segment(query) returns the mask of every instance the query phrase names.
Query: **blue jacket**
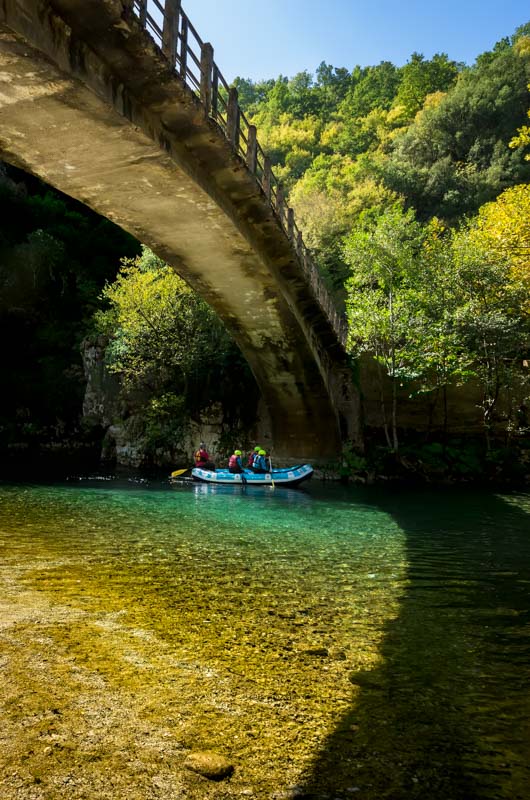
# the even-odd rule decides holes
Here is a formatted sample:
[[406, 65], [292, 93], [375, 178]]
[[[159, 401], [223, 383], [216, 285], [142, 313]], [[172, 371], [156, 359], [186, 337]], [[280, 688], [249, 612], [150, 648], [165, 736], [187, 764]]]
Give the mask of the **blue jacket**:
[[265, 456], [258, 455], [255, 459], [253, 465], [254, 469], [260, 469], [268, 471], [269, 467]]

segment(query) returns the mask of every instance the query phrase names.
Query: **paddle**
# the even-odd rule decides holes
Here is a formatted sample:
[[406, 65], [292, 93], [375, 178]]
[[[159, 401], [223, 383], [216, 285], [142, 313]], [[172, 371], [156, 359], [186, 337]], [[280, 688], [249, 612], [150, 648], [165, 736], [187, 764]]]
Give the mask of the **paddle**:
[[271, 489], [275, 489], [275, 485], [273, 475], [273, 471], [272, 460], [270, 456], [269, 457], [269, 467], [271, 475]]
[[174, 471], [171, 474], [171, 478], [179, 477], [180, 476], [189, 471], [190, 468], [184, 468], [186, 469], [182, 469]]

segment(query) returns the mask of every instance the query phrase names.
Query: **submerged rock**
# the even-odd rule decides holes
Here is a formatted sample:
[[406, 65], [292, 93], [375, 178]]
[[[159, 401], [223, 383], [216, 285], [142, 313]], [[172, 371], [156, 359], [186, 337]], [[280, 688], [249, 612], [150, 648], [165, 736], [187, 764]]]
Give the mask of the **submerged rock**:
[[183, 765], [188, 769], [202, 775], [207, 778], [213, 780], [221, 780], [231, 775], [234, 770], [234, 766], [224, 757], [212, 751], [197, 751], [189, 754]]
[[329, 652], [327, 648], [318, 646], [308, 646], [310, 647], [305, 647], [300, 650], [305, 655], [319, 657], [325, 657], [329, 656]]

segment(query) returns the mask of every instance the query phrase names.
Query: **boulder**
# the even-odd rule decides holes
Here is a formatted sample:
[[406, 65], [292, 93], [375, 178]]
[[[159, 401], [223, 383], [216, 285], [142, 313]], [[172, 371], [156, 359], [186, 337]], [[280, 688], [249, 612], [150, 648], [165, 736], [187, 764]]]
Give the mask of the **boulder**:
[[224, 757], [212, 751], [197, 751], [189, 754], [183, 765], [188, 769], [202, 775], [211, 780], [221, 780], [231, 775], [234, 770], [234, 766]]

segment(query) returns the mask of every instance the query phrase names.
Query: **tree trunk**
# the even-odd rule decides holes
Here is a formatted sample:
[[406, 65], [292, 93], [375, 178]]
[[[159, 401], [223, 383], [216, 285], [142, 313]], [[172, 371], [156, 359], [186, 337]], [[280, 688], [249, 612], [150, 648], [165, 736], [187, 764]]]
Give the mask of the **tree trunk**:
[[378, 379], [380, 395], [380, 399], [382, 419], [385, 436], [389, 449], [392, 449], [392, 445], [389, 433], [387, 421], [386, 410], [384, 395], [384, 388], [382, 371], [380, 362], [376, 361], [377, 365]]
[[396, 454], [399, 448], [398, 438], [397, 433], [397, 384], [395, 378], [393, 379], [392, 400], [392, 427], [393, 449]]

